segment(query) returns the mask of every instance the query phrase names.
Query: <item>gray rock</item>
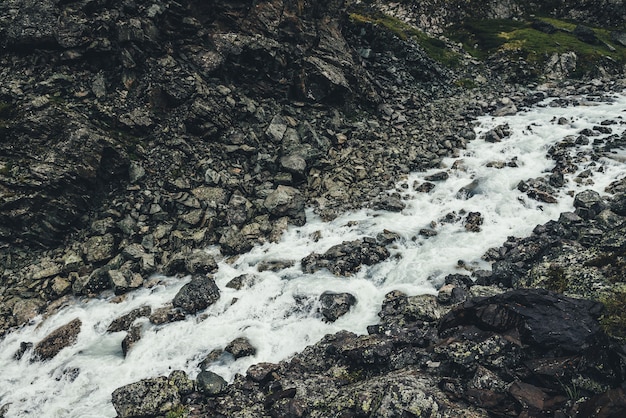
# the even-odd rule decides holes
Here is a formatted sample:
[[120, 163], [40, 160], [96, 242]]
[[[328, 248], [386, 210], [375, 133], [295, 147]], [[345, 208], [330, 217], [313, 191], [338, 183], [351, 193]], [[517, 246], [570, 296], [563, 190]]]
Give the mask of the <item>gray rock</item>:
[[218, 267], [214, 257], [203, 250], [193, 250], [185, 259], [185, 266], [188, 273], [194, 275], [199, 275], [212, 273], [217, 271]]
[[107, 329], [107, 332], [114, 332], [125, 331], [129, 330], [134, 321], [142, 317], [146, 317], [151, 315], [151, 306], [142, 306], [142, 307], [134, 309], [128, 313], [120, 317], [113, 320]]
[[626, 33], [622, 32], [613, 31], [610, 35], [610, 39], [614, 42], [622, 46], [622, 47], [626, 47]]
[[282, 168], [287, 171], [291, 173], [302, 177], [306, 175], [307, 164], [305, 159], [299, 155], [295, 154], [292, 154], [281, 158], [280, 163]]
[[235, 226], [223, 229], [219, 242], [223, 254], [228, 255], [241, 254], [248, 251], [253, 248], [254, 244], [250, 239], [248, 239], [240, 229]]
[[401, 212], [406, 206], [399, 195], [393, 193], [393, 195], [381, 198], [381, 199], [374, 203], [374, 208], [378, 210], [383, 210], [393, 212]]
[[88, 239], [83, 246], [83, 250], [87, 262], [100, 262], [108, 260], [114, 256], [115, 249], [115, 240], [112, 234], [109, 233], [102, 236], [95, 236]]
[[122, 351], [124, 356], [126, 356], [133, 345], [141, 339], [142, 333], [141, 335], [142, 327], [138, 325], [136, 326], [132, 326], [125, 337], [122, 341], [121, 345]]
[[251, 202], [247, 199], [239, 194], [233, 194], [228, 204], [227, 215], [228, 223], [231, 225], [235, 225], [240, 226], [244, 224], [252, 218], [253, 212], [253, 206]]
[[597, 192], [590, 190], [586, 190], [577, 194], [574, 199], [574, 206], [576, 209], [576, 214], [585, 219], [593, 219], [605, 209], [607, 208], [607, 205], [602, 198]]
[[37, 360], [47, 360], [54, 357], [64, 348], [73, 345], [76, 341], [81, 328], [82, 321], [77, 318], [67, 324], [58, 328], [53, 331], [35, 346], [34, 353]]
[[430, 182], [437, 181], [443, 181], [448, 179], [449, 178], [449, 174], [445, 171], [441, 171], [430, 175], [429, 175], [424, 178], [425, 180]]
[[273, 118], [265, 132], [269, 139], [275, 143], [279, 143], [281, 142], [286, 131], [288, 126], [286, 121], [282, 116], [277, 114]]
[[244, 274], [234, 278], [227, 283], [226, 286], [227, 287], [238, 290], [251, 287], [258, 281], [259, 277], [252, 274]]
[[232, 355], [236, 359], [249, 356], [252, 356], [256, 354], [256, 349], [245, 337], [241, 337], [232, 341], [226, 346], [224, 350]]
[[180, 395], [176, 386], [171, 380], [165, 377], [156, 377], [158, 378], [146, 379], [122, 387], [115, 390], [112, 395], [112, 402], [119, 417], [124, 418], [154, 416], [163, 415], [177, 406], [181, 403]]
[[137, 273], [129, 272], [124, 272], [117, 270], [110, 270], [107, 272], [112, 287], [116, 295], [119, 295], [138, 288], [143, 285], [143, 279], [141, 275]]
[[304, 198], [300, 191], [292, 187], [280, 185], [268, 195], [263, 204], [269, 213], [274, 217], [279, 218], [287, 215], [292, 221], [295, 224], [300, 226], [304, 224], [306, 217], [304, 210], [305, 203]]
[[158, 308], [150, 315], [149, 320], [152, 324], [156, 325], [160, 325], [173, 322], [180, 321], [185, 319], [185, 315], [179, 308], [175, 308], [172, 306], [163, 306], [165, 307]]
[[34, 298], [26, 299], [19, 298], [14, 304], [11, 310], [11, 315], [21, 324], [29, 321], [38, 315], [45, 306], [46, 302], [38, 298]]
[[466, 217], [464, 221], [464, 226], [467, 231], [474, 232], [480, 232], [481, 230], [480, 225], [482, 225], [484, 221], [483, 215], [479, 212], [469, 212]]
[[586, 43], [593, 44], [598, 44], [598, 39], [593, 29], [589, 27], [582, 25], [577, 25], [574, 30], [573, 33], [578, 39]]
[[368, 265], [372, 265], [383, 261], [389, 257], [390, 253], [385, 247], [378, 244], [374, 238], [365, 238], [361, 240], [347, 241], [332, 247], [323, 254], [313, 253], [302, 259], [301, 263], [303, 271], [307, 273], [313, 273], [325, 267], [335, 274], [347, 276], [355, 273], [360, 269], [363, 264]]
[[216, 302], [220, 296], [219, 290], [212, 277], [204, 276], [199, 277], [193, 277], [189, 283], [185, 284], [173, 299], [173, 306], [180, 308], [185, 312], [190, 314], [194, 314], [206, 308]]
[[206, 370], [199, 373], [196, 379], [196, 386], [200, 392], [207, 396], [214, 396], [219, 394], [224, 391], [228, 383], [220, 376], [215, 373]]
[[356, 298], [351, 293], [336, 293], [328, 291], [319, 296], [320, 306], [320, 311], [327, 322], [335, 322], [340, 317], [346, 314], [357, 302]]
[[171, 372], [168, 378], [174, 385], [178, 390], [178, 391], [181, 396], [185, 396], [191, 394], [194, 390], [194, 381], [188, 377], [185, 371], [179, 370], [175, 370]]

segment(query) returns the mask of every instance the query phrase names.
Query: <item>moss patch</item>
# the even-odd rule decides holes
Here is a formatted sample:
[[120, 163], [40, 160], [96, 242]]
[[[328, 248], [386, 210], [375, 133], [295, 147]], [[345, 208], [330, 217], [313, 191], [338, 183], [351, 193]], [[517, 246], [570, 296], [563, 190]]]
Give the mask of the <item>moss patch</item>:
[[14, 109], [12, 105], [10, 103], [2, 102], [0, 100], [0, 128], [3, 128], [7, 126], [9, 121], [13, 116]]
[[385, 29], [389, 31], [402, 40], [412, 40], [422, 47], [428, 56], [432, 59], [446, 66], [453, 67], [459, 64], [460, 58], [459, 54], [448, 48], [445, 42], [439, 39], [431, 37], [424, 32], [413, 26], [403, 21], [388, 15], [378, 12], [368, 13], [361, 12], [357, 13], [351, 13], [349, 17], [351, 21], [356, 24], [372, 24]]
[[626, 341], [626, 290], [621, 290], [599, 300], [605, 305], [606, 310], [600, 321], [601, 324], [605, 332], [609, 335]]
[[593, 45], [581, 41], [573, 33], [576, 23], [549, 18], [537, 18], [552, 25], [558, 29], [555, 33], [550, 34], [542, 32], [532, 27], [532, 23], [528, 21], [498, 20], [469, 20], [460, 25], [449, 28], [447, 36], [456, 41], [461, 42], [469, 53], [478, 58], [483, 59], [499, 51], [513, 51], [520, 52], [529, 62], [542, 63], [555, 53], [563, 53], [573, 51], [579, 58], [578, 62], [583, 73], [586, 69], [586, 62], [590, 65], [603, 58], [608, 58], [619, 63], [626, 63], [626, 48], [614, 43], [610, 40], [610, 31], [599, 28], [592, 28], [599, 42]]

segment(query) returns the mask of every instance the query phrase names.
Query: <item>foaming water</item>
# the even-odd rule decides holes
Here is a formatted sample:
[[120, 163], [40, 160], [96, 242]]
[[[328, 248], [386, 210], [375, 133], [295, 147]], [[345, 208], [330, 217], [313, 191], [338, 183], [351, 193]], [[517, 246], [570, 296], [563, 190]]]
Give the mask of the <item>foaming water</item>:
[[[112, 390], [143, 378], [165, 375], [176, 369], [185, 370], [193, 379], [199, 371], [198, 365], [213, 349], [222, 349], [237, 337], [246, 337], [257, 349], [257, 355], [236, 360], [223, 357], [209, 368], [228, 380], [260, 361], [277, 362], [317, 341], [324, 335], [343, 329], [358, 333], [366, 333], [366, 326], [377, 322], [377, 313], [386, 292], [397, 289], [412, 294], [434, 293], [447, 274], [461, 272], [459, 264], [476, 268], [490, 267], [479, 258], [488, 248], [500, 245], [507, 237], [528, 235], [536, 225], [558, 217], [560, 212], [572, 210], [573, 194], [589, 188], [602, 192], [612, 181], [623, 177], [626, 151], [617, 149], [598, 159], [586, 155], [592, 145], [573, 146], [570, 152], [579, 159], [578, 172], [568, 176], [555, 204], [536, 202], [517, 190], [519, 181], [547, 175], [555, 163], [545, 158], [549, 147], [565, 137], [593, 127], [608, 119], [618, 122], [609, 126], [613, 135], [623, 135], [626, 125], [626, 96], [616, 96], [611, 102], [591, 102], [579, 97], [578, 105], [565, 108], [543, 105], [510, 117], [481, 117], [476, 129], [478, 136], [496, 126], [507, 123], [512, 134], [498, 143], [487, 143], [481, 139], [474, 140], [457, 157], [444, 160], [448, 180], [434, 182], [436, 187], [427, 193], [413, 191], [413, 183], [424, 184], [424, 178], [444, 169], [412, 174], [397, 185], [407, 207], [400, 213], [365, 210], [347, 213], [331, 222], [323, 222], [309, 211], [306, 226], [289, 228], [279, 243], [259, 246], [234, 260], [221, 260], [215, 278], [221, 293], [220, 300], [204, 311], [183, 321], [156, 326], [141, 318], [142, 336], [124, 359], [121, 348], [124, 332], [106, 333], [110, 321], [136, 308], [147, 305], [155, 309], [168, 303], [188, 279], [160, 278], [159, 285], [131, 293], [121, 302], [113, 304], [113, 297], [91, 300], [76, 300], [49, 318], [40, 318], [0, 340], [0, 406], [10, 404], [6, 417], [40, 416], [45, 417], [112, 417], [116, 414], [110, 402]], [[368, 236], [375, 236], [384, 230], [395, 232], [400, 236], [389, 248], [393, 255], [387, 261], [361, 270], [351, 277], [337, 277], [325, 270], [304, 275], [298, 261], [312, 252], [322, 253], [335, 244]], [[31, 362], [31, 349], [18, 361], [14, 357], [22, 342], [38, 342], [53, 330], [79, 317], [83, 323], [77, 342], [46, 362]], [[322, 322], [317, 300], [323, 291], [350, 292], [359, 300], [349, 313], [332, 323]], [[463, 221], [469, 212], [480, 212], [483, 219], [480, 232], [467, 232]], [[259, 263], [268, 261], [294, 261], [294, 266], [275, 272], [258, 270]], [[226, 287], [226, 283], [242, 274], [254, 275], [253, 285], [239, 290]], [[592, 184], [580, 185], [572, 179], [588, 168]], [[457, 192], [470, 184], [474, 195], [469, 198]], [[425, 228], [437, 234], [428, 238], [419, 232]], [[610, 135], [603, 134], [590, 139], [601, 142]], [[557, 118], [567, 118], [558, 125]]]

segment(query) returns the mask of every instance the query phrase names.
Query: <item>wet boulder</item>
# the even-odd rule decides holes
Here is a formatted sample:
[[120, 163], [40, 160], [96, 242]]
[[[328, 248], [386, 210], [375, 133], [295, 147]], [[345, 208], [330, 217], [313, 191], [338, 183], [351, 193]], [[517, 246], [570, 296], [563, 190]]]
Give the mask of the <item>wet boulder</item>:
[[113, 321], [111, 323], [107, 329], [107, 332], [114, 332], [125, 331], [129, 330], [134, 321], [142, 317], [146, 317], [151, 314], [151, 310], [150, 306], [142, 306], [142, 307], [134, 309], [128, 313], [122, 316], [117, 318]]
[[250, 342], [247, 338], [241, 337], [237, 338], [228, 344], [224, 350], [225, 351], [233, 355], [234, 358], [236, 359], [249, 356], [252, 356], [256, 354], [256, 349]]
[[199, 276], [191, 279], [191, 281], [182, 287], [180, 291], [176, 295], [173, 300], [173, 306], [181, 309], [188, 314], [194, 314], [206, 308], [214, 303], [219, 299], [220, 295], [219, 289], [215, 283], [214, 278], [207, 276]]
[[391, 255], [385, 247], [378, 244], [374, 238], [367, 237], [362, 239], [351, 241], [346, 241], [341, 244], [335, 245], [323, 254], [313, 253], [301, 260], [302, 269], [307, 273], [312, 273], [321, 269], [326, 268], [337, 275], [347, 276], [355, 273], [360, 269], [362, 265], [373, 265], [385, 260]]
[[601, 342], [602, 334], [598, 321], [603, 308], [600, 303], [587, 300], [575, 299], [542, 289], [518, 289], [488, 298], [477, 298], [466, 302], [454, 309], [441, 320], [439, 331], [443, 334], [454, 327], [471, 324], [481, 329], [497, 331], [502, 333], [514, 330], [519, 334], [522, 343], [531, 345], [541, 350], [555, 350], [562, 353], [577, 353]]
[[81, 327], [82, 321], [77, 318], [65, 325], [60, 327], [53, 331], [35, 346], [34, 353], [39, 360], [47, 360], [54, 357], [64, 348], [73, 345], [77, 340]]
[[504, 125], [499, 125], [492, 129], [486, 132], [482, 135], [482, 139], [488, 142], [494, 143], [500, 142], [505, 138], [509, 137], [511, 134], [510, 128], [508, 124], [502, 124]]
[[227, 383], [222, 377], [215, 373], [207, 370], [204, 370], [199, 373], [196, 380], [196, 386], [200, 392], [207, 396], [211, 396], [216, 395], [222, 392], [226, 387]]
[[320, 307], [320, 311], [326, 321], [331, 322], [335, 322], [340, 317], [346, 314], [357, 302], [356, 298], [351, 293], [336, 293], [328, 291], [319, 296]]

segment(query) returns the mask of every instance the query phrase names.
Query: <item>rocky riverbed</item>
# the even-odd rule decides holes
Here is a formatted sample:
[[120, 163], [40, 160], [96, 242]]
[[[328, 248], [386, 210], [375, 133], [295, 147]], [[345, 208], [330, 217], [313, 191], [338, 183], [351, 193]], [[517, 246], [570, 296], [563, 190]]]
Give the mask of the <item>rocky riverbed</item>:
[[[551, 10], [525, 5], [442, 5], [435, 1], [415, 7], [381, 2], [366, 5], [335, 1], [237, 3], [184, 1], [116, 2], [85, 0], [72, 2], [11, 0], [0, 3], [0, 200], [0, 336], [41, 316], [48, 316], [79, 298], [118, 297], [155, 285], [153, 273], [194, 277], [173, 300], [172, 306], [154, 312], [138, 311], [112, 324], [112, 332], [129, 331], [123, 343], [124, 356], [140, 335], [134, 320], [144, 317], [161, 324], [199, 313], [221, 297], [211, 274], [218, 268], [214, 256], [203, 250], [213, 245], [232, 260], [261, 243], [278, 241], [288, 225], [302, 225], [309, 206], [326, 221], [359, 207], [401, 212], [405, 205], [396, 185], [411, 172], [441, 167], [442, 158], [456, 155], [476, 136], [473, 129], [476, 116], [513, 114], [550, 96], [561, 97], [565, 105], [585, 95], [599, 100], [626, 88], [623, 56], [626, 44], [618, 16], [592, 2]], [[624, 410], [623, 273], [624, 181], [609, 186], [610, 200], [590, 191], [577, 194], [574, 211], [536, 229], [531, 237], [513, 238], [484, 254], [493, 270], [447, 277], [437, 296], [414, 296], [391, 291], [382, 304], [380, 324], [373, 324], [364, 336], [340, 331], [281, 363], [255, 365], [228, 385], [207, 368], [193, 382], [181, 371], [120, 388], [112, 396], [119, 416], [462, 416], [617, 416]], [[557, 35], [576, 38], [569, 51], [546, 51], [544, 61], [509, 48], [488, 51], [488, 57], [466, 50], [443, 30], [466, 19], [525, 19], [531, 12], [546, 13]], [[550, 204], [563, 176], [582, 163], [624, 146], [624, 135], [611, 136], [611, 125], [625, 123], [617, 118], [559, 143], [548, 151], [557, 166], [550, 175], [522, 182], [518, 187], [530, 199]], [[302, 260], [303, 269], [348, 275], [391, 256], [387, 247], [397, 237], [389, 234], [348, 242]], [[75, 342], [83, 324], [74, 320], [30, 347], [26, 341], [18, 357], [31, 350], [43, 361]], [[354, 305], [352, 294], [327, 294], [321, 302], [324, 320], [333, 322]], [[224, 350], [234, 357], [254, 355], [254, 346], [238, 339]], [[572, 157], [568, 150], [593, 143], [599, 134], [605, 139], [589, 152]], [[479, 140], [500, 141], [507, 137], [507, 126], [499, 126]], [[483, 219], [476, 212], [465, 220], [468, 232], [479, 230]], [[576, 30], [558, 26], [562, 17], [577, 20]], [[244, 286], [255, 277], [238, 277], [230, 286]], [[427, 191], [441, 178], [436, 176], [418, 186]], [[588, 44], [601, 55], [586, 61]], [[592, 171], [577, 178], [581, 184], [591, 179]], [[11, 409], [0, 400], [0, 416]], [[266, 269], [281, 269], [287, 266], [267, 264]]]

